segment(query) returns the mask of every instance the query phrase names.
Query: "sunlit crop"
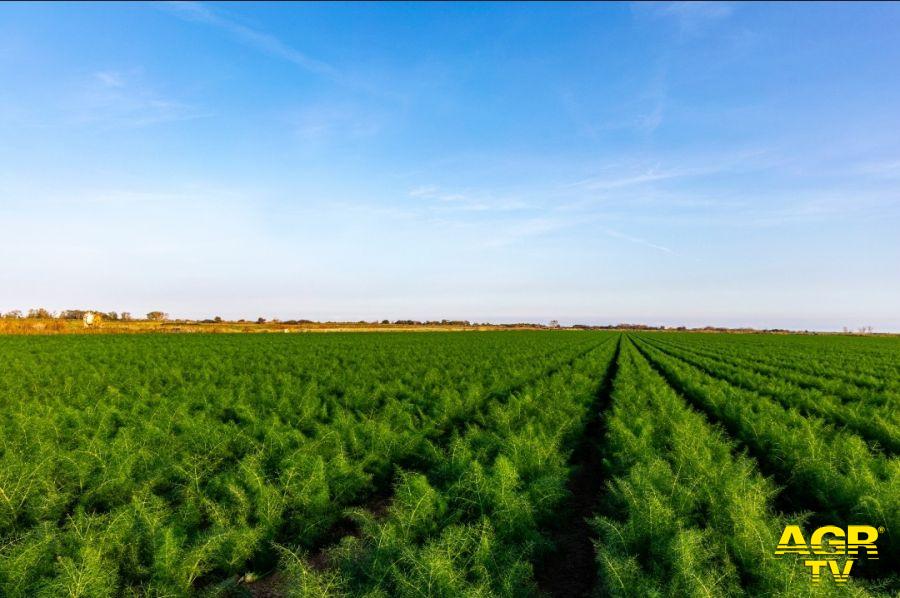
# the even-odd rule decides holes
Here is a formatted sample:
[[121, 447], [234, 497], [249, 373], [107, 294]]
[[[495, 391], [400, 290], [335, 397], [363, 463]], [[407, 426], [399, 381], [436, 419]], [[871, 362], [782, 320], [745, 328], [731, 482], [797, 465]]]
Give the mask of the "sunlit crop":
[[[554, 531], [568, 518], [577, 474], [603, 480], [590, 500], [591, 585], [598, 596], [768, 596], [889, 594], [897, 591], [900, 521], [900, 341], [868, 338], [551, 331], [404, 334], [252, 335], [4, 336], [0, 344], [0, 596], [242, 595], [266, 584], [281, 596], [520, 596], [564, 593], [535, 573], [552, 553], [573, 549]], [[801, 562], [771, 558], [781, 530], [789, 523], [804, 525], [863, 523], [884, 528], [880, 561], [860, 562], [849, 584], [812, 583]], [[575, 449], [587, 436], [596, 457], [590, 472]]]

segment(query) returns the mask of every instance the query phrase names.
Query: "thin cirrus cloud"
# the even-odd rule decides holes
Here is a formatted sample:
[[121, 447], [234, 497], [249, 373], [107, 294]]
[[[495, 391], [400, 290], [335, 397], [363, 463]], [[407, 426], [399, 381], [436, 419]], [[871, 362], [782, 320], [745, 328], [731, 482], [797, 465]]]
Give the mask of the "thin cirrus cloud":
[[677, 1], [665, 3], [652, 3], [632, 2], [632, 10], [639, 14], [646, 14], [656, 19], [668, 19], [677, 24], [681, 34], [691, 36], [699, 33], [712, 24], [732, 16], [735, 11], [735, 4], [727, 2]]
[[427, 206], [434, 210], [445, 211], [474, 212], [514, 212], [532, 207], [528, 202], [512, 197], [499, 196], [491, 192], [481, 191], [447, 191], [436, 185], [421, 185], [408, 191], [407, 195], [412, 198], [428, 202]]
[[570, 187], [576, 187], [588, 190], [607, 190], [642, 185], [653, 182], [685, 177], [698, 174], [702, 174], [702, 170], [681, 169], [663, 170], [653, 168], [627, 176], [606, 178], [602, 177], [589, 178], [569, 184]]
[[145, 81], [139, 71], [127, 72], [104, 70], [94, 72], [84, 83], [75, 100], [75, 122], [79, 124], [99, 124], [123, 127], [141, 127], [163, 123], [196, 119], [210, 115], [191, 104], [173, 99], [163, 94]]
[[889, 179], [900, 178], [900, 159], [896, 160], [877, 161], [860, 164], [853, 169], [854, 173], [858, 174], [867, 175], [876, 178]]
[[507, 247], [537, 237], [551, 235], [576, 226], [582, 222], [575, 219], [550, 216], [538, 216], [534, 217], [489, 224], [490, 234], [485, 236], [480, 245], [485, 248], [498, 248]]
[[311, 74], [351, 91], [395, 102], [404, 103], [407, 98], [397, 93], [393, 86], [377, 85], [346, 70], [303, 52], [274, 35], [263, 30], [251, 27], [225, 15], [219, 10], [199, 2], [168, 2], [163, 5], [179, 18], [191, 22], [210, 26], [225, 33], [236, 42], [271, 57], [288, 62]]
[[730, 16], [734, 10], [733, 4], [726, 2], [679, 1], [661, 4], [656, 10], [656, 14], [660, 16], [670, 16], [683, 19], [706, 20], [712, 20], [721, 19]]
[[484, 241], [483, 246], [487, 248], [497, 248], [511, 246], [538, 237], [555, 235], [583, 226], [588, 225], [610, 237], [646, 247], [668, 255], [678, 255], [671, 248], [601, 225], [603, 218], [596, 215], [582, 215], [578, 217], [564, 217], [556, 215], [542, 215], [528, 218], [497, 222], [491, 224], [492, 234]]
[[286, 116], [287, 122], [292, 126], [297, 137], [304, 142], [315, 143], [322, 143], [339, 140], [356, 140], [374, 137], [380, 133], [384, 127], [385, 117], [381, 111], [354, 104], [330, 102], [331, 103], [316, 103], [304, 106]]
[[[519, 201], [511, 200], [490, 203], [474, 200], [470, 194], [446, 192], [436, 185], [423, 185], [407, 192], [410, 197], [437, 202], [443, 205], [462, 206], [465, 211], [488, 212], [497, 213], [488, 221], [451, 221], [461, 225], [487, 226], [492, 232], [484, 242], [483, 247], [506, 247], [532, 238], [560, 233], [567, 230], [590, 223], [597, 224], [605, 218], [602, 214], [582, 211], [576, 216], [571, 215], [569, 207], [565, 205], [554, 208], [549, 207], [550, 200], [545, 196], [540, 203], [543, 208]], [[620, 239], [668, 254], [676, 254], [671, 248], [600, 225], [598, 230], [611, 237]], [[523, 217], [517, 211], [537, 207], [537, 215]]]
[[605, 228], [603, 232], [612, 237], [622, 239], [637, 244], [641, 245], [669, 254], [674, 254], [673, 250], [665, 246], [660, 245], [641, 238], [632, 236], [610, 228]]
[[597, 191], [613, 190], [644, 186], [658, 182], [672, 182], [684, 179], [700, 179], [728, 173], [732, 174], [752, 172], [776, 171], [789, 162], [768, 149], [749, 148], [738, 148], [730, 152], [714, 155], [707, 152], [701, 152], [678, 158], [663, 156], [649, 164], [645, 161], [636, 160], [623, 164], [611, 164], [599, 169], [600, 174], [563, 184], [563, 188]]
[[285, 43], [276, 37], [265, 32], [250, 27], [228, 18], [211, 8], [199, 2], [168, 2], [164, 5], [180, 18], [188, 21], [205, 24], [219, 29], [227, 33], [238, 42], [275, 57], [290, 62], [311, 73], [333, 79], [343, 79], [341, 72], [328, 63], [311, 57]]
[[459, 193], [448, 193], [443, 191], [436, 185], [423, 185], [412, 189], [407, 193], [411, 197], [436, 200], [444, 202], [462, 201], [466, 199], [466, 195]]
[[617, 131], [632, 131], [647, 135], [651, 135], [664, 124], [668, 103], [668, 94], [665, 70], [651, 79], [644, 89], [635, 96], [601, 109], [594, 107], [594, 98], [589, 94], [577, 93], [572, 90], [564, 90], [559, 97], [560, 106], [579, 134], [593, 140], [599, 140], [606, 134]]

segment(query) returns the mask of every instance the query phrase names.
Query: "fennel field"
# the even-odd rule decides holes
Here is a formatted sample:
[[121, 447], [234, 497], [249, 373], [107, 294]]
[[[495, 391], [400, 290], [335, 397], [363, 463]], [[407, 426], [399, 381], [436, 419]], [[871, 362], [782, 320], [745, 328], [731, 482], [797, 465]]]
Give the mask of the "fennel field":
[[[900, 338], [602, 331], [475, 331], [312, 335], [255, 334], [0, 336], [0, 596], [640, 596], [889, 596], [900, 592]], [[815, 583], [802, 558], [774, 556], [784, 527], [797, 524], [807, 535], [818, 527], [858, 525], [878, 528], [878, 559], [855, 559], [848, 582], [826, 573]]]

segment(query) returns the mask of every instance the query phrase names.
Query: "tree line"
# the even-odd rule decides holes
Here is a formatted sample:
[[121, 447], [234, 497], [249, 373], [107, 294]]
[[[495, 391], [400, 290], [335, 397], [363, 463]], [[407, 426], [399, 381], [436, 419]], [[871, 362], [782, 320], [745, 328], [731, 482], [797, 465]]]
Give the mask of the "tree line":
[[[73, 309], [62, 310], [58, 313], [42, 308], [32, 308], [26, 312], [16, 309], [5, 312], [0, 317], [7, 319], [48, 319], [81, 320], [86, 314], [91, 313], [105, 320], [120, 321], [132, 321], [136, 319], [131, 312], [123, 312], [95, 310]], [[144, 319], [152, 321], [163, 321], [168, 319], [168, 314], [161, 311], [152, 311], [147, 313]]]

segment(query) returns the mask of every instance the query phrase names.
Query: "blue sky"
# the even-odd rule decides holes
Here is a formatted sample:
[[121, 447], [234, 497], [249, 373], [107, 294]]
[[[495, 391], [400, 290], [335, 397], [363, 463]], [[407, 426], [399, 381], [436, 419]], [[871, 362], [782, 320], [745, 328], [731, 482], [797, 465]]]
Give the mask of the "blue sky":
[[462, 318], [471, 320], [743, 325], [822, 329], [867, 325], [900, 331], [900, 4], [461, 4], [257, 5], [239, 4], [4, 4], [0, 17], [0, 309], [91, 307], [140, 313], [159, 308], [178, 316], [268, 317], [326, 319]]

